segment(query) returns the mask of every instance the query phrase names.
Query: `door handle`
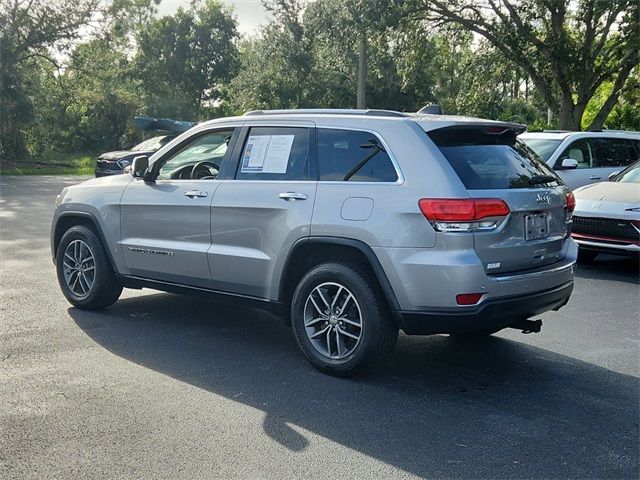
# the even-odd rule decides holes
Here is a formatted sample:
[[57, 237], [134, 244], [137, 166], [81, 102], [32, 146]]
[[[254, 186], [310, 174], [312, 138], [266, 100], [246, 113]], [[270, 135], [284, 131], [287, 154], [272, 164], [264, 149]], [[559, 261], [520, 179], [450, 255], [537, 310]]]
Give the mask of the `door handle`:
[[190, 198], [202, 197], [206, 197], [208, 196], [207, 192], [195, 190], [185, 191], [184, 195]]
[[283, 192], [278, 195], [278, 197], [284, 200], [288, 201], [305, 200], [307, 199], [307, 195], [303, 193], [289, 192]]
[[598, 180], [602, 178], [599, 176], [593, 175], [589, 177], [591, 181], [592, 180]]

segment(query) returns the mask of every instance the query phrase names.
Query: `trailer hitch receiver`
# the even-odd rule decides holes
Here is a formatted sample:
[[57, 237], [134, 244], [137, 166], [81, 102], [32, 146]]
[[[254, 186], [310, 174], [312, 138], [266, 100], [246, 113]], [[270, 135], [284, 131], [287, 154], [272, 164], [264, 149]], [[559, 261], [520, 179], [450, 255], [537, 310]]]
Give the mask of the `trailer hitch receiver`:
[[541, 319], [535, 320], [528, 320], [524, 319], [526, 320], [521, 320], [511, 325], [510, 327], [516, 329], [522, 330], [522, 334], [538, 333], [541, 331], [542, 323], [543, 323]]

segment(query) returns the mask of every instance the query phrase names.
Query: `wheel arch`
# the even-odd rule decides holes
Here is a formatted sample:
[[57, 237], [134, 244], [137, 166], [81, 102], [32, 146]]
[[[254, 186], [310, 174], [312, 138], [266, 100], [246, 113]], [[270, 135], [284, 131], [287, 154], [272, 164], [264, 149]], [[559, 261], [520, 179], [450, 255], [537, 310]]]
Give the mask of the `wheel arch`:
[[51, 237], [52, 257], [55, 263], [58, 247], [63, 235], [69, 228], [80, 225], [88, 227], [97, 235], [103, 246], [113, 270], [116, 271], [116, 265], [101, 227], [96, 217], [92, 214], [87, 212], [73, 211], [67, 211], [60, 214], [56, 220], [53, 228]]
[[354, 239], [338, 237], [307, 237], [297, 241], [292, 247], [285, 261], [279, 284], [278, 301], [285, 305], [289, 304], [297, 283], [308, 270], [314, 266], [327, 261], [347, 261], [359, 264], [369, 271], [373, 276], [384, 295], [388, 305], [391, 311], [396, 311], [400, 309], [399, 304], [388, 278], [374, 251], [366, 243]]

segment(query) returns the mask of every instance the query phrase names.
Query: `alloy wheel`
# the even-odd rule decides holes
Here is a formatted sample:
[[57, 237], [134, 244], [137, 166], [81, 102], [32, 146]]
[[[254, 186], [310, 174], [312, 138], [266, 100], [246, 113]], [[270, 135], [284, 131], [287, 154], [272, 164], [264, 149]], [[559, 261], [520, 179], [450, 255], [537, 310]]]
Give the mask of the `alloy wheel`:
[[90, 294], [95, 281], [95, 260], [92, 252], [88, 245], [84, 241], [77, 239], [69, 243], [64, 252], [63, 267], [64, 280], [71, 293], [79, 299], [85, 298]]
[[315, 287], [308, 296], [304, 308], [304, 325], [307, 336], [316, 350], [324, 356], [333, 359], [342, 359], [353, 353], [360, 342], [363, 331], [362, 315], [360, 307], [353, 294], [344, 286], [338, 283], [326, 282]]

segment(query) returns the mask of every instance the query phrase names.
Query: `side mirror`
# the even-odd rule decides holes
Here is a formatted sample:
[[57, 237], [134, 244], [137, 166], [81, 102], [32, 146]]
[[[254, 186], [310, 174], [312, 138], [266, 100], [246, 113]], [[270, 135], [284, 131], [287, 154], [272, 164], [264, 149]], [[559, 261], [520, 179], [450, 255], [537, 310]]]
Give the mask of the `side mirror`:
[[578, 161], [572, 158], [565, 158], [564, 160], [563, 158], [561, 165], [563, 169], [576, 169], [578, 166]]
[[622, 171], [614, 171], [608, 176], [608, 180], [610, 181], [614, 181], [621, 172]]
[[134, 178], [143, 178], [146, 174], [148, 170], [149, 164], [149, 160], [148, 156], [143, 155], [141, 156], [135, 156], [131, 165], [131, 173]]

